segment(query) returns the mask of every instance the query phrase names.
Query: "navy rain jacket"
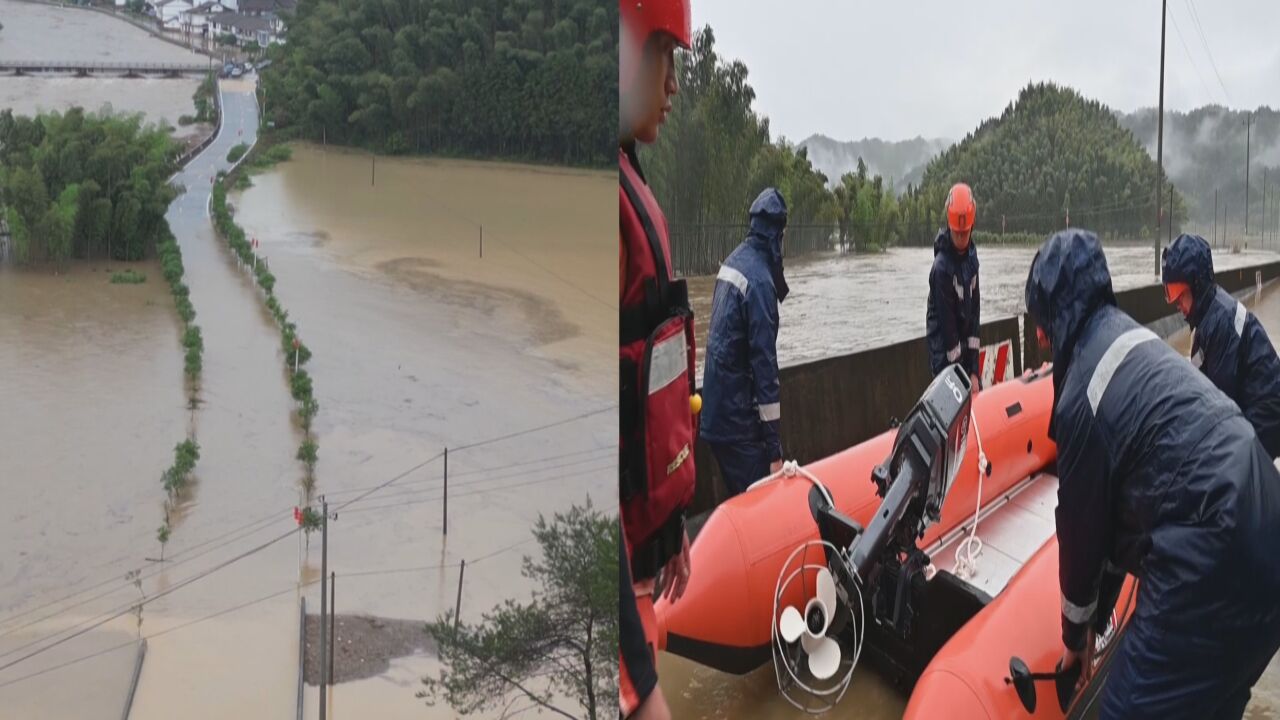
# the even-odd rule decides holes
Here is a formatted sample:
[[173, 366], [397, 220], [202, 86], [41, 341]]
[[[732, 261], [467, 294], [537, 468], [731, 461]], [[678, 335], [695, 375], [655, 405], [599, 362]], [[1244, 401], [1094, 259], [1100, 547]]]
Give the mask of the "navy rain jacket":
[[[1135, 620], [1189, 635], [1205, 634], [1209, 644], [1273, 621], [1280, 607], [1280, 475], [1237, 406], [1163, 341], [1118, 308], [1102, 248], [1093, 232], [1069, 229], [1052, 236], [1035, 256], [1026, 286], [1027, 311], [1053, 342], [1055, 398], [1049, 435], [1058, 445], [1059, 492], [1056, 519], [1059, 547], [1063, 642], [1068, 648], [1082, 649], [1087, 622], [1099, 628], [1114, 603], [1114, 595], [1098, 603], [1104, 573], [1114, 578], [1120, 569], [1141, 578]], [[1144, 648], [1136, 638], [1130, 651], [1155, 658], [1165, 648]]]
[[1215, 283], [1210, 246], [1202, 237], [1183, 234], [1166, 251], [1163, 263], [1163, 282], [1186, 282], [1192, 294], [1192, 309], [1188, 321], [1194, 331], [1191, 360], [1214, 384], [1238, 404], [1272, 457], [1280, 456], [1280, 360], [1261, 323], [1246, 307]]
[[708, 443], [764, 442], [771, 461], [782, 458], [779, 425], [781, 410], [776, 342], [779, 326], [778, 304], [789, 292], [783, 275], [782, 238], [788, 212], [780, 191], [770, 187], [761, 193], [751, 207], [749, 234], [722, 264], [715, 285], [706, 351], [700, 434]]
[[929, 277], [929, 294], [927, 308], [927, 337], [931, 373], [935, 376], [951, 364], [959, 362], [969, 374], [981, 376], [978, 360], [980, 348], [980, 294], [978, 276], [979, 264], [973, 239], [963, 255], [955, 249], [949, 229], [943, 229], [936, 237], [934, 245], [934, 260]]

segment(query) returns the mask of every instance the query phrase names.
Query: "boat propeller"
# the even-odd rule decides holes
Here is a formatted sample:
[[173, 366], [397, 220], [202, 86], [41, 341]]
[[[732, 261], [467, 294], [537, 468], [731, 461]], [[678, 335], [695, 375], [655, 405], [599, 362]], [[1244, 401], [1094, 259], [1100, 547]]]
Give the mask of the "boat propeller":
[[816, 574], [816, 595], [807, 602], [803, 616], [794, 606], [787, 606], [778, 620], [778, 629], [784, 641], [790, 644], [800, 640], [802, 648], [808, 656], [808, 669], [817, 680], [825, 680], [834, 675], [840, 664], [841, 652], [839, 644], [833, 639], [826, 636], [836, 607], [837, 598], [835, 584], [830, 570], [821, 567]]
[[[774, 597], [773, 658], [780, 691], [793, 706], [811, 713], [825, 712], [839, 702], [849, 684], [863, 646], [868, 609], [875, 624], [905, 634], [912, 621], [909, 598], [912, 579], [929, 565], [927, 556], [915, 545], [930, 524], [939, 520], [943, 503], [965, 456], [972, 400], [969, 376], [956, 364], [938, 374], [899, 428], [891, 454], [871, 475], [883, 502], [866, 528], [839, 512], [828, 489], [811, 473], [790, 463], [784, 464], [782, 475], [802, 475], [816, 486], [810, 493], [810, 508], [821, 537], [796, 547], [782, 567]], [[803, 608], [790, 602], [795, 598], [803, 598]], [[863, 586], [870, 591], [864, 604]]]

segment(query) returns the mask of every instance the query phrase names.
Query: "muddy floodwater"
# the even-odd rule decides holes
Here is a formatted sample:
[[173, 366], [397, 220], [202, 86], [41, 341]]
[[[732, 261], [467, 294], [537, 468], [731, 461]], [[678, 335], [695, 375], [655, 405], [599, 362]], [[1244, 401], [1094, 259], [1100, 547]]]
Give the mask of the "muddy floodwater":
[[[734, 676], [704, 667], [680, 657], [665, 653], [659, 655], [659, 678], [674, 717], [696, 720], [726, 720], [730, 718], [748, 717], [763, 720], [798, 720], [809, 716], [791, 706], [778, 692], [773, 667], [769, 664], [745, 676]], [[859, 666], [848, 692], [838, 707], [822, 717], [856, 720], [886, 720], [902, 717], [908, 698], [869, 666]], [[1280, 711], [1280, 659], [1273, 659], [1254, 689], [1245, 717], [1251, 720], [1274, 719]], [[1280, 336], [1280, 284], [1274, 283], [1265, 289], [1260, 299], [1252, 294], [1243, 300], [1259, 317], [1273, 341]], [[1128, 283], [1115, 269], [1118, 259], [1122, 262], [1128, 253], [1109, 251], [1108, 256], [1119, 287], [1131, 287], [1142, 283], [1140, 269]], [[1169, 337], [1169, 343], [1180, 352], [1187, 353], [1190, 346], [1190, 333], [1184, 330]], [[1246, 263], [1224, 263], [1215, 258], [1218, 268]]]
[[[463, 620], [474, 620], [502, 599], [526, 599], [529, 586], [520, 573], [521, 555], [536, 551], [529, 531], [535, 519], [592, 497], [599, 508], [613, 502], [616, 432], [612, 410], [528, 434], [503, 437], [590, 413], [616, 403], [611, 370], [616, 327], [613, 233], [612, 174], [502, 164], [424, 160], [371, 159], [367, 154], [300, 145], [292, 160], [253, 178], [254, 187], [231, 197], [240, 223], [259, 245], [277, 279], [276, 293], [314, 355], [309, 365], [321, 409], [314, 428], [321, 447], [316, 490], [340, 505], [449, 448], [448, 535], [444, 535], [443, 458], [431, 462], [386, 489], [341, 511], [331, 526], [329, 568], [337, 573], [338, 611], [423, 621], [455, 606], [460, 560], [467, 559], [461, 604]], [[429, 708], [413, 697], [420, 675], [433, 669], [432, 658], [420, 653], [394, 660], [386, 673], [333, 687], [330, 718], [453, 718], [447, 708]], [[319, 557], [314, 537], [309, 555], [313, 572]], [[312, 587], [307, 607], [314, 613], [320, 600]], [[308, 713], [315, 713], [315, 688], [308, 688]], [[485, 227], [483, 259], [477, 223]], [[467, 444], [502, 438], [467, 450]]]
[[[60, 272], [0, 267], [0, 423], [0, 549], [0, 664], [16, 658], [22, 647], [130, 600], [131, 586], [113, 594], [38, 624], [47, 611], [35, 609], [78, 584], [113, 577], [146, 565], [143, 555], [159, 552], [153, 533], [162, 520], [160, 473], [171, 460], [172, 446], [186, 436], [187, 421], [179, 327], [169, 292], [155, 263], [82, 263]], [[130, 618], [0, 674], [0, 708], [27, 710], [12, 717], [72, 718], [93, 717], [91, 709], [105, 704], [118, 710], [133, 662], [132, 649], [108, 654], [79, 667], [81, 693], [58, 693], [68, 679], [53, 674], [10, 686], [7, 681], [131, 639], [136, 631]], [[128, 267], [148, 275], [145, 284], [109, 285], [110, 272]]]
[[[811, 255], [788, 261], [786, 273], [791, 292], [780, 307], [779, 362], [785, 365], [886, 345], [924, 335], [929, 271], [933, 258], [932, 248], [897, 248], [881, 254]], [[1026, 277], [1037, 248], [1029, 247], [979, 247], [983, 321], [1022, 313]], [[1154, 282], [1151, 246], [1120, 245], [1105, 248], [1116, 291]], [[699, 368], [709, 325], [714, 276], [690, 278], [690, 293], [697, 322]], [[1273, 252], [1252, 250], [1233, 254], [1220, 250], [1213, 257], [1218, 270], [1270, 261], [1278, 256]]]
[[[124, 21], [95, 12], [9, 0], [0, 0], [0, 61], [122, 62], [199, 64], [210, 62], [206, 56], [161, 40]], [[192, 97], [198, 85], [199, 78], [131, 79], [108, 77], [75, 78], [68, 75], [15, 77], [0, 75], [0, 109], [11, 109], [17, 114], [31, 115], [43, 111], [63, 111], [75, 105], [94, 112], [108, 106], [116, 112], [142, 113], [147, 122], [170, 124], [181, 139], [207, 131], [208, 127], [178, 126], [178, 117], [195, 113]]]

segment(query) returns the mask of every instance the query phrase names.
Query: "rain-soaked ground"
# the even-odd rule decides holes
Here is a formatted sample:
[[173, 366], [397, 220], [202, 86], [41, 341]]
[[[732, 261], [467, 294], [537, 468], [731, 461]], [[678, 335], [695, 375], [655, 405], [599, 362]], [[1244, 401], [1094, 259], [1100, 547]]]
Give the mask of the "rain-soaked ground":
[[[749, 717], [764, 720], [798, 720], [808, 715], [792, 707], [778, 692], [773, 668], [768, 664], [749, 675], [736, 676], [719, 672], [664, 652], [659, 658], [659, 676], [674, 717], [696, 720], [726, 720], [730, 718]], [[868, 665], [857, 670], [851, 687], [839, 706], [824, 717], [866, 720], [885, 720], [901, 717], [908, 699]], [[1245, 716], [1251, 720], [1272, 720], [1280, 715], [1280, 659], [1274, 659], [1256, 686]], [[1274, 343], [1280, 336], [1280, 286], [1272, 285], [1265, 290], [1260, 300], [1251, 295], [1244, 300], [1262, 321]], [[1142, 284], [1141, 269], [1133, 270], [1128, 281], [1116, 266], [1128, 267], [1127, 253], [1110, 250], [1108, 256], [1118, 288]], [[1190, 334], [1184, 330], [1170, 337], [1169, 342], [1182, 353], [1189, 352]], [[1219, 267], [1240, 265], [1223, 256], [1215, 259]], [[797, 284], [792, 280], [793, 294]], [[989, 251], [983, 260], [994, 254]], [[1149, 250], [1145, 261], [1150, 262]]]
[[[898, 248], [876, 254], [825, 254], [805, 256], [788, 261], [786, 272], [790, 293], [780, 307], [779, 361], [785, 365], [886, 345], [924, 335], [929, 271], [933, 258], [932, 248]], [[1022, 313], [1026, 276], [1037, 248], [1027, 247], [979, 247], [983, 321]], [[1151, 246], [1117, 245], [1105, 248], [1116, 290], [1123, 290], [1155, 281]], [[689, 279], [691, 300], [697, 321], [699, 368], [709, 323], [714, 276], [702, 276]], [[1219, 270], [1277, 259], [1275, 252], [1251, 250], [1233, 254], [1220, 250], [1214, 256]]]

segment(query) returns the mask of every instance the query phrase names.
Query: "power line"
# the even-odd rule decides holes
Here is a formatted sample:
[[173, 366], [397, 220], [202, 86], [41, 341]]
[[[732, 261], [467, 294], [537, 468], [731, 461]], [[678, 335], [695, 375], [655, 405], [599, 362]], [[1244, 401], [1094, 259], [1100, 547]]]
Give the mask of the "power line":
[[[612, 461], [612, 453], [559, 464], [523, 470], [511, 473], [488, 475], [450, 484], [455, 487], [464, 487], [518, 477], [527, 477], [532, 474], [540, 474], [554, 470], [558, 470], [591, 463], [597, 463], [607, 459]], [[399, 484], [396, 488], [408, 488], [416, 486], [429, 485], [429, 487], [421, 488], [404, 492], [380, 495], [381, 499], [411, 495], [441, 489], [443, 479], [434, 477], [424, 480], [409, 482]], [[502, 470], [507, 468], [500, 467], [493, 470]], [[467, 473], [472, 477], [477, 473]]]
[[298, 532], [300, 528], [295, 528], [251, 549], [220, 563], [205, 571], [190, 577], [154, 595], [142, 599], [135, 603], [131, 603], [126, 607], [77, 630], [70, 634], [0, 666], [1, 671], [34, 657], [97, 628], [134, 610], [169, 595], [234, 563], [253, 555]]
[[[246, 524], [175, 553], [157, 569], [140, 577], [139, 580], [147, 580], [171, 568], [180, 566], [266, 528], [263, 521], [287, 517], [287, 508]], [[110, 595], [128, 588], [132, 581], [123, 580], [116, 574], [100, 582], [54, 600], [46, 602], [5, 619], [6, 623], [79, 596], [115, 582], [122, 584], [50, 613], [9, 628], [0, 633], [0, 638], [65, 613], [70, 610]], [[181, 560], [172, 559], [232, 535], [237, 536]]]
[[[565, 458], [599, 453], [603, 451], [614, 452], [616, 447], [604, 446], [554, 455], [486, 468], [480, 468], [464, 471], [451, 473], [450, 477], [462, 477], [532, 465]], [[429, 478], [410, 482], [400, 483], [397, 487], [406, 487], [430, 483], [439, 483], [442, 478]], [[372, 486], [366, 486], [325, 492], [329, 496], [333, 496], [363, 491]], [[537, 472], [554, 467], [565, 467], [576, 463], [565, 463], [565, 464], [533, 469], [528, 472]], [[591, 460], [602, 458], [591, 458]]]
[[1192, 57], [1188, 47], [1181, 32], [1174, 13], [1170, 10], [1169, 17], [1173, 24], [1175, 31], [1187, 57], [1207, 97], [1211, 98], [1212, 94], [1204, 80], [1198, 66]]
[[460, 451], [491, 444], [563, 425], [607, 412], [611, 412], [617, 409], [616, 404], [584, 413], [558, 421], [499, 436], [476, 442], [456, 447], [454, 451]]
[[[617, 406], [609, 406], [546, 424], [503, 435], [490, 438], [456, 448], [455, 451], [468, 449], [488, 445], [563, 425], [610, 411]], [[356, 497], [349, 500], [335, 508], [335, 512], [362, 500], [442, 457], [445, 453], [441, 452], [413, 466], [384, 482], [370, 488]], [[93, 597], [45, 616], [36, 621], [30, 622], [18, 627], [11, 628], [0, 635], [8, 634], [36, 623], [62, 614], [71, 609], [113, 593], [128, 587], [131, 581], [126, 581], [123, 585], [108, 592], [99, 594]], [[142, 603], [132, 603], [119, 613], [70, 636], [37, 651], [38, 653], [79, 635], [123, 615], [142, 604], [146, 604], [149, 600]], [[96, 585], [60, 599], [40, 606], [33, 610], [24, 611], [24, 615], [44, 607], [49, 606], [109, 583], [116, 578], [112, 578]], [[215, 546], [205, 551], [175, 563], [171, 567], [179, 565], [199, 557], [241, 538], [236, 538]], [[258, 520], [247, 524], [222, 536], [223, 537], [253, 526], [277, 516], [282, 513], [274, 513]], [[60, 633], [55, 633], [27, 644], [0, 654], [2, 657], [40, 642]], [[154, 572], [139, 578], [141, 580], [150, 579], [166, 569], [162, 567]], [[167, 594], [183, 586], [180, 584], [167, 590], [162, 594]], [[187, 552], [201, 545], [196, 545], [181, 552]], [[286, 536], [282, 536], [270, 542], [274, 543]], [[215, 567], [214, 570], [224, 567], [227, 563]], [[206, 544], [218, 538], [214, 538], [201, 544]], [[241, 537], [247, 536], [258, 530], [254, 530]], [[371, 508], [360, 508], [356, 512], [365, 510]], [[1, 671], [9, 665], [0, 666]], [[296, 532], [296, 528], [285, 535]], [[233, 562], [240, 558], [234, 558], [229, 562]], [[462, 496], [475, 493], [463, 493]], [[20, 616], [15, 616], [8, 619], [15, 619]]]
[[[609, 467], [601, 468], [591, 468], [577, 473], [559, 474], [551, 477], [500, 486], [489, 488], [484, 488], [456, 494], [451, 493], [449, 497], [465, 497], [502, 490], [541, 484], [576, 477], [595, 472], [601, 472]], [[442, 499], [442, 495], [429, 498], [392, 503], [384, 505], [366, 506], [347, 511], [348, 514], [398, 508], [430, 502], [437, 502]]]
[[[150, 640], [264, 602], [318, 583], [319, 578], [275, 592], [261, 596], [157, 632], [145, 635], [143, 639]], [[0, 689], [134, 645], [138, 641], [130, 640], [29, 674], [0, 683]], [[450, 563], [403, 568], [394, 568], [346, 573], [342, 576], [349, 578], [354, 577], [376, 576], [457, 567], [461, 563]], [[534, 541], [537, 538], [527, 538], [471, 560], [469, 564], [477, 563]]]
[[1194, 4], [1194, 0], [1186, 0], [1193, 22], [1209, 60], [1210, 64], [1228, 105], [1230, 104], [1230, 98], [1217, 67], [1216, 62], [1210, 49]]

